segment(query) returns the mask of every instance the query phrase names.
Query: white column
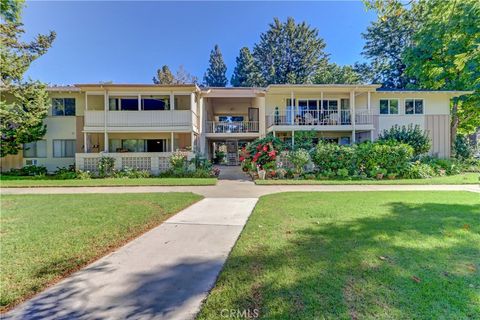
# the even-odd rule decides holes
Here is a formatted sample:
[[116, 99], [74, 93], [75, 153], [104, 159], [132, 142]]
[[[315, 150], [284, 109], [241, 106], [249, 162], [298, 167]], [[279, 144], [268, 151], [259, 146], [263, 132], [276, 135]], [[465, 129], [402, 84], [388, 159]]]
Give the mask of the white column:
[[88, 95], [86, 91], [85, 94], [85, 110], [88, 110]]
[[170, 92], [170, 110], [175, 110], [175, 105], [174, 96], [173, 92]]
[[322, 90], [321, 95], [320, 104], [319, 108], [321, 111], [323, 107], [324, 93]]
[[374, 139], [373, 138], [373, 130], [370, 130], [370, 140], [372, 143]]
[[276, 133], [277, 132], [273, 131], [273, 137], [276, 137]]
[[139, 112], [141, 109], [141, 96], [142, 95], [138, 94], [138, 103], [137, 101], [138, 107]]
[[292, 130], [292, 147], [294, 147], [295, 141], [295, 132], [296, 131]]
[[369, 91], [367, 95], [367, 108], [370, 113], [371, 110], [371, 92]]
[[355, 136], [356, 132], [355, 127], [355, 92], [353, 89], [350, 93], [350, 109], [351, 115], [352, 133], [352, 137], [351, 142], [354, 143], [356, 142]]
[[108, 135], [107, 130], [107, 123], [108, 123], [107, 119], [109, 106], [109, 101], [108, 92], [109, 91], [105, 90], [104, 95], [104, 151], [108, 153], [109, 151]]
[[291, 109], [291, 122], [292, 126], [294, 123], [295, 111], [294, 94], [292, 90], [291, 92], [291, 101], [290, 105]]
[[175, 133], [171, 132], [170, 139], [171, 140], [170, 145], [171, 152], [174, 152], [174, 134]]
[[194, 152], [195, 150], [194, 142], [195, 140], [195, 135], [193, 131], [191, 133], [191, 151]]
[[87, 138], [87, 134], [88, 133], [84, 132], [84, 153], [88, 153], [88, 149]]

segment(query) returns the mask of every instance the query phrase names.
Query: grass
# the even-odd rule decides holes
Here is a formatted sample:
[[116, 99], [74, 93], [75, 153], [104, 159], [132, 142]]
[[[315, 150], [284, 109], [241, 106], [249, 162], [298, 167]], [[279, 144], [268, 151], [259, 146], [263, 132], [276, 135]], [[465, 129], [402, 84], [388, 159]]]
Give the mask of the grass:
[[215, 185], [218, 180], [215, 178], [131, 178], [133, 179], [113, 178], [92, 179], [84, 180], [74, 179], [62, 180], [45, 177], [41, 179], [33, 177], [21, 177], [7, 176], [3, 175], [0, 180], [0, 186], [4, 188], [17, 187], [77, 187], [94, 186], [98, 187], [103, 186], [198, 186]]
[[147, 230], [157, 225], [178, 211], [201, 199], [201, 196], [190, 193], [165, 193], [161, 194], [107, 194], [43, 195], [3, 195], [1, 199], [0, 234], [1, 244], [0, 277], [0, 310], [4, 311], [97, 258], [104, 255]]
[[218, 319], [233, 310], [234, 314], [259, 312], [261, 319], [475, 319], [480, 315], [480, 198], [478, 194], [463, 192], [377, 192], [345, 193], [288, 193], [269, 195], [261, 198], [231, 254], [214, 288], [204, 304], [197, 319]]
[[454, 185], [471, 184], [480, 184], [480, 173], [466, 173], [457, 175], [439, 177], [435, 177], [427, 179], [417, 179], [375, 180], [295, 180], [291, 179], [283, 180], [255, 180], [256, 185], [439, 185], [450, 184]]

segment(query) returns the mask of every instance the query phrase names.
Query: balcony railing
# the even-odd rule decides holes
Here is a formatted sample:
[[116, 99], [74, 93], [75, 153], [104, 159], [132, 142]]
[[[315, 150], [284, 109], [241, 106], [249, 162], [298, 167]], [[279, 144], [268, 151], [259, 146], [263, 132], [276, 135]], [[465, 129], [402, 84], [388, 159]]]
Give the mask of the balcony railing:
[[232, 122], [228, 122], [206, 121], [206, 133], [259, 133], [259, 121], [252, 121]]
[[[192, 126], [197, 127], [198, 119], [197, 115], [192, 110], [171, 110], [167, 111], [107, 111], [107, 127], [165, 127], [188, 126]], [[87, 110], [85, 113], [85, 127], [103, 127], [105, 124], [105, 111], [93, 111]]]
[[[271, 115], [267, 115], [267, 127], [278, 125], [297, 125], [320, 126], [325, 126], [352, 125], [351, 110], [325, 110], [321, 111], [317, 110], [297, 110], [293, 111], [287, 110], [287, 112], [282, 112], [276, 111]], [[371, 113], [367, 111], [359, 111], [355, 113], [355, 124], [372, 124], [373, 122]]]

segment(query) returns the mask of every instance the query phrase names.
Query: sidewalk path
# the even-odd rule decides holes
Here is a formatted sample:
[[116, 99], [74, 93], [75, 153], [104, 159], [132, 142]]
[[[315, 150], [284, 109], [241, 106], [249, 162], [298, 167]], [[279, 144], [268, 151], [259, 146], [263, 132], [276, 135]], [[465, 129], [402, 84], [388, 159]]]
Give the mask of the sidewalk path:
[[201, 303], [215, 283], [216, 279], [232, 248], [256, 203], [257, 198], [227, 199], [211, 199], [207, 198], [182, 211], [165, 222], [119, 249], [83, 269], [9, 312], [1, 319], [186, 319], [193, 319], [200, 308]]
[[319, 191], [328, 192], [351, 191], [463, 191], [480, 192], [480, 185], [255, 185], [252, 181], [242, 180], [219, 180], [216, 186], [140, 186], [118, 187], [52, 187], [30, 188], [1, 188], [1, 194], [66, 194], [89, 193], [139, 193], [162, 192], [191, 192], [199, 194], [209, 198], [256, 198], [263, 195], [282, 192], [297, 191]]

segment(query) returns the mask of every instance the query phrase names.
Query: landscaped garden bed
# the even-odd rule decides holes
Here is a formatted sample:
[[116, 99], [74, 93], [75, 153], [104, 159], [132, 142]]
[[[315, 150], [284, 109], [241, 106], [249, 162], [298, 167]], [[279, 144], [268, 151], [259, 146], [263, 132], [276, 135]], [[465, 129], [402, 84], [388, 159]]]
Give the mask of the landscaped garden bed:
[[181, 152], [174, 152], [170, 159], [170, 169], [155, 176], [148, 171], [131, 168], [125, 168], [121, 170], [115, 170], [115, 158], [105, 157], [101, 158], [95, 171], [91, 172], [87, 171], [76, 170], [74, 165], [68, 168], [59, 168], [53, 173], [47, 173], [47, 168], [40, 166], [26, 166], [20, 169], [15, 169], [1, 175], [0, 182], [0, 187], [70, 187], [93, 186], [182, 186], [215, 185], [219, 174], [219, 169], [213, 167], [209, 161], [199, 156], [192, 159], [188, 160], [186, 154]]
[[0, 272], [1, 292], [0, 311], [6, 309], [40, 291], [50, 284], [93, 261], [162, 222], [175, 213], [201, 199], [201, 196], [190, 193], [164, 193], [160, 194], [86, 194], [64, 195], [3, 195], [1, 201], [1, 249]]
[[290, 141], [284, 142], [271, 135], [253, 142], [243, 149], [241, 158], [243, 171], [248, 172], [259, 184], [324, 184], [408, 184], [432, 184], [436, 182], [440, 184], [451, 184], [479, 183], [480, 160], [462, 157], [457, 153], [456, 158], [446, 159], [438, 158], [426, 154], [430, 149], [430, 140], [427, 134], [416, 127], [394, 127], [390, 130], [384, 132], [376, 142], [366, 142], [350, 145], [341, 145], [326, 142], [321, 139], [314, 143], [315, 132], [298, 132], [294, 143]]
[[396, 192], [282, 193], [261, 197], [256, 207], [229, 257], [217, 282], [203, 306], [197, 319], [219, 319], [228, 312], [236, 314], [258, 314], [260, 319], [475, 319], [480, 311], [478, 293], [480, 289], [480, 209], [480, 199], [477, 194], [466, 192]]

